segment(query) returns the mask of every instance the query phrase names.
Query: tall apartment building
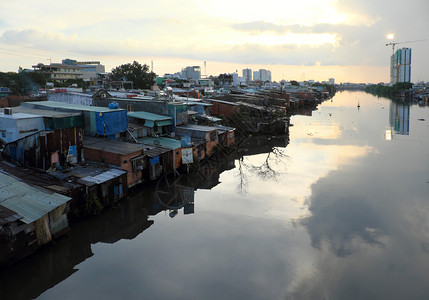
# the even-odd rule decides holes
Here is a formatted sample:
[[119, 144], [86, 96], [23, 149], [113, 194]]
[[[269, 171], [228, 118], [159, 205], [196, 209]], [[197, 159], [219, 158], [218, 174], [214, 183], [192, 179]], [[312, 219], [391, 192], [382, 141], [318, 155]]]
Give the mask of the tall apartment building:
[[253, 79], [254, 81], [271, 82], [271, 72], [270, 70], [262, 69], [257, 70], [259, 71], [254, 71], [253, 74]]
[[259, 72], [260, 80], [264, 82], [271, 82], [271, 71], [264, 69], [260, 69]]
[[252, 81], [252, 70], [247, 68], [248, 69], [243, 69], [242, 71], [244, 80], [246, 81], [244, 82], [248, 82]]
[[391, 84], [402, 82], [411, 82], [411, 52], [412, 54], [411, 48], [401, 48], [396, 51], [394, 55], [391, 56], [390, 69]]
[[260, 72], [258, 71], [253, 71], [253, 81], [259, 81], [261, 80], [260, 76]]

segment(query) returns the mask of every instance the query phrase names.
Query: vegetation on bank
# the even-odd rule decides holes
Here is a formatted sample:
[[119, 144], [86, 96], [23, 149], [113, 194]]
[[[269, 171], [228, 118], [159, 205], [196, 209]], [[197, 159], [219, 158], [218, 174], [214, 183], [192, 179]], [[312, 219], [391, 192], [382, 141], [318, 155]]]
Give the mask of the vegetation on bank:
[[413, 85], [412, 83], [402, 82], [400, 83], [396, 83], [395, 85], [391, 86], [385, 86], [384, 84], [380, 83], [376, 85], [369, 85], [365, 88], [365, 92], [378, 96], [390, 98], [395, 98], [396, 95], [401, 92], [404, 91], [411, 89]]

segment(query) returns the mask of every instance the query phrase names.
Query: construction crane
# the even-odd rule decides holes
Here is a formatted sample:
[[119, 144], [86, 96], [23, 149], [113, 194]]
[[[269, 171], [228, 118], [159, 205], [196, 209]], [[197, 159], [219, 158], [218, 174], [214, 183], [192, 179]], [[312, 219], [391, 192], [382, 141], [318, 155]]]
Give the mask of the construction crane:
[[420, 40], [409, 41], [403, 42], [391, 42], [386, 44], [386, 46], [392, 45], [392, 55], [394, 55], [394, 53], [395, 45], [399, 44], [412, 43], [424, 41], [426, 40], [424, 39]]
[[392, 53], [390, 71], [390, 83], [393, 84], [395, 83], [395, 78], [394, 69], [394, 60], [395, 50], [395, 46], [399, 44], [412, 43], [418, 42], [425, 41], [425, 39], [421, 40], [418, 40], [402, 42], [391, 42], [386, 44], [386, 46], [392, 46]]

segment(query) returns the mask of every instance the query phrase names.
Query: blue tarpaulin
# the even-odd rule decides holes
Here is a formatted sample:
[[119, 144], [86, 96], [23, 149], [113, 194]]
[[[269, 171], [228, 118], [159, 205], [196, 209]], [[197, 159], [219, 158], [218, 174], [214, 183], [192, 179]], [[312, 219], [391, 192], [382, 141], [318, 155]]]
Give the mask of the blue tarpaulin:
[[159, 163], [159, 156], [154, 156], [156, 157], [150, 158], [150, 163], [151, 165], [155, 165], [155, 164]]
[[96, 124], [97, 134], [101, 135], [105, 135], [109, 136], [126, 131], [127, 127], [127, 112], [124, 110], [120, 110], [118, 111], [114, 111], [106, 113], [102, 113], [96, 112]]
[[183, 148], [192, 147], [191, 137], [189, 136], [184, 136], [183, 138], [182, 136], [181, 143], [181, 144]]
[[104, 130], [104, 126], [105, 122], [104, 114], [100, 112], [96, 112], [96, 130], [98, 135], [103, 135], [105, 134]]

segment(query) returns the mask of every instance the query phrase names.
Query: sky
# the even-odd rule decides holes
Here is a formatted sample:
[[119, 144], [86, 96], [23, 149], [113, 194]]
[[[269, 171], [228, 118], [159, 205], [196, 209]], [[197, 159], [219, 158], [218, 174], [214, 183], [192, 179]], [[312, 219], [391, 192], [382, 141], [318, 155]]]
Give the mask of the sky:
[[175, 73], [187, 66], [201, 66], [202, 75], [216, 75], [238, 71], [240, 77], [244, 68], [271, 70], [273, 80], [308, 80], [325, 81], [334, 77], [336, 82], [359, 82], [368, 83], [389, 82], [389, 64], [393, 46], [386, 46], [388, 33], [396, 35], [393, 41], [400, 43], [395, 48], [412, 47], [412, 82], [429, 81], [429, 59], [425, 56], [429, 51], [429, 17], [429, 0], [360, 0], [282, 0], [249, 1], [165, 0], [150, 1], [142, 0], [126, 0], [121, 2], [109, 0], [77, 0], [70, 2], [47, 0], [32, 1], [24, 0], [0, 1], [0, 72], [17, 71], [19, 67], [30, 68], [39, 63], [61, 62], [65, 58], [80, 60], [98, 60], [105, 66], [107, 72], [117, 66], [135, 61], [152, 66], [155, 74]]

